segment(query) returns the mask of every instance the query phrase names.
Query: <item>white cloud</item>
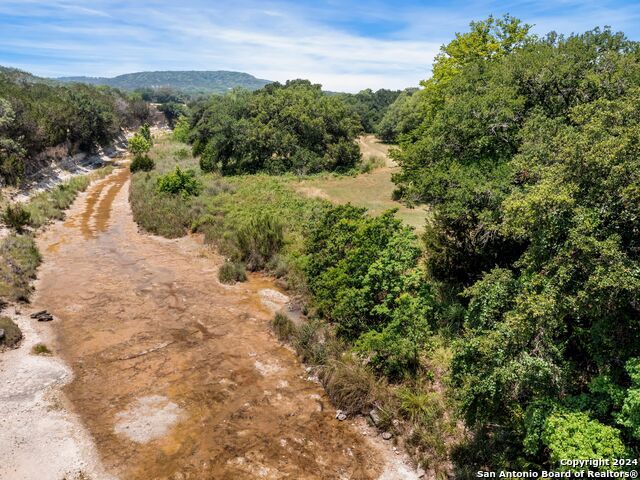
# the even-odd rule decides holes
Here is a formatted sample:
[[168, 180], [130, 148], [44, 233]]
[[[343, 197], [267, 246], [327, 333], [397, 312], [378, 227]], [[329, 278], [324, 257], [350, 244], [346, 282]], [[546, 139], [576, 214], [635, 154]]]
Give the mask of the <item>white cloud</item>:
[[223, 69], [245, 71], [263, 78], [282, 81], [292, 78], [307, 78], [331, 90], [355, 91], [365, 88], [402, 88], [416, 85], [429, 75], [431, 63], [441, 44], [451, 38], [456, 31], [463, 31], [470, 20], [484, 18], [491, 13], [499, 15], [508, 11], [528, 22], [536, 24], [536, 32], [543, 33], [553, 29], [563, 32], [583, 31], [605, 20], [615, 28], [633, 28], [640, 15], [639, 5], [610, 6], [612, 1], [561, 0], [554, 5], [538, 0], [515, 0], [509, 3], [473, 0], [461, 8], [454, 6], [434, 7], [422, 2], [409, 1], [402, 3], [388, 1], [328, 0], [313, 3], [278, 0], [181, 0], [156, 0], [152, 2], [116, 2], [112, 0], [1, 0], [0, 5], [0, 63], [16, 65], [38, 74], [110, 76], [133, 71], [190, 69], [199, 70]]

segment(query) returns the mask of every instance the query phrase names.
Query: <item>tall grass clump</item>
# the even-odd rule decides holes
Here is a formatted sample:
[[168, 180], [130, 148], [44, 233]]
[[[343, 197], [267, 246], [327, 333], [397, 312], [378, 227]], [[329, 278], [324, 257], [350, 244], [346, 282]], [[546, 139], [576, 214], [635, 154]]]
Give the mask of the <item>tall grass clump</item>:
[[280, 340], [284, 342], [289, 342], [295, 337], [297, 333], [297, 329], [293, 322], [289, 317], [285, 315], [277, 312], [272, 320], [271, 325], [275, 335]]
[[327, 350], [325, 342], [326, 338], [326, 332], [325, 325], [320, 320], [312, 319], [303, 324], [299, 327], [293, 340], [293, 346], [303, 362], [313, 365], [322, 365], [326, 364], [328, 357]]
[[30, 213], [22, 205], [18, 204], [13, 205], [9, 204], [4, 210], [1, 216], [2, 221], [7, 227], [12, 229], [19, 233], [23, 233], [24, 229], [29, 225], [31, 218]]
[[279, 252], [284, 243], [284, 229], [282, 223], [276, 220], [274, 216], [267, 214], [256, 213], [251, 215], [246, 221], [242, 223], [235, 233], [237, 244], [242, 260], [246, 262], [247, 268], [252, 271], [263, 269], [275, 254]]
[[226, 260], [220, 268], [218, 272], [218, 278], [221, 283], [230, 284], [234, 284], [237, 282], [244, 282], [247, 278], [245, 270], [245, 266], [241, 263]]
[[381, 157], [377, 156], [369, 156], [360, 161], [357, 167], [357, 173], [369, 173], [377, 169], [385, 166], [385, 159]]
[[458, 428], [455, 416], [451, 415], [452, 407], [448, 405], [442, 392], [431, 390], [419, 385], [401, 387], [396, 393], [398, 416], [406, 420], [410, 428], [406, 440], [406, 446], [412, 457], [424, 466], [434, 471], [440, 476], [444, 475], [450, 467], [451, 448], [457, 444], [462, 433]]
[[376, 401], [378, 381], [373, 373], [362, 365], [357, 359], [345, 354], [340, 360], [336, 358], [329, 361], [321, 371], [320, 380], [327, 393], [336, 407], [350, 414], [356, 414], [369, 411]]
[[27, 301], [32, 289], [30, 282], [35, 276], [36, 270], [42, 260], [38, 250], [33, 236], [28, 234], [12, 234], [4, 238], [0, 243], [0, 298], [12, 301]]

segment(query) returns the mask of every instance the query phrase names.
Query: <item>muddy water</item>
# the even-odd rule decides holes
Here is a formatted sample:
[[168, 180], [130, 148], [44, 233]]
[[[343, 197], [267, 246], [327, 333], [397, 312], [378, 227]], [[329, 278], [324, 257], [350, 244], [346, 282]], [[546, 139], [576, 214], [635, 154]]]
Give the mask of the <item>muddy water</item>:
[[247, 283], [230, 287], [219, 284], [216, 271], [221, 261], [192, 238], [168, 240], [141, 234], [133, 222], [127, 199], [129, 179], [126, 168], [93, 185], [72, 207], [65, 222], [55, 225], [39, 239], [45, 260], [39, 275], [35, 308], [46, 308], [59, 318], [52, 324], [58, 341], [54, 347], [73, 369], [75, 379], [64, 391], [94, 438], [106, 469], [123, 479], [232, 479], [255, 478], [326, 479], [376, 479], [381, 467], [379, 459], [351, 424], [334, 420], [334, 412], [319, 386], [306, 379], [305, 371], [290, 351], [278, 344], [269, 332], [268, 324], [271, 314], [260, 302], [259, 290], [274, 287], [267, 278], [254, 277]]

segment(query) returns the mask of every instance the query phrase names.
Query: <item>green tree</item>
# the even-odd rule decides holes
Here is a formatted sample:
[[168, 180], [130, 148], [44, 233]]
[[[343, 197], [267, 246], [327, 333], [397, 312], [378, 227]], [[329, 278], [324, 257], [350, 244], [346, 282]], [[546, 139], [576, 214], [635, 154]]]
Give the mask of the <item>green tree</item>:
[[283, 85], [275, 83], [253, 93], [236, 89], [225, 96], [214, 96], [193, 108], [189, 138], [193, 139], [193, 153], [200, 157], [200, 165], [203, 171], [218, 171], [224, 174], [254, 173], [264, 171], [275, 174], [290, 172], [301, 174], [317, 172], [325, 170], [345, 171], [353, 167], [360, 159], [359, 150], [353, 139], [360, 130], [358, 116], [338, 97], [325, 95], [319, 86], [304, 80], [294, 80]]
[[143, 135], [137, 133], [128, 140], [128, 148], [130, 152], [135, 156], [133, 157], [141, 156], [149, 152], [151, 148], [151, 145], [148, 141]]
[[139, 134], [147, 141], [150, 146], [153, 146], [153, 139], [150, 128], [149, 124], [145, 122], [140, 128], [139, 130]]

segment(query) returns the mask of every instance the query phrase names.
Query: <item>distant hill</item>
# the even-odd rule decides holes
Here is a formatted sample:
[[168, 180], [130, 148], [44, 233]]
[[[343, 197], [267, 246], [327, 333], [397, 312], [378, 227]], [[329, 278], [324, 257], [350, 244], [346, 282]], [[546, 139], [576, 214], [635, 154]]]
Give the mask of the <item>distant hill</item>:
[[98, 85], [105, 85], [125, 90], [130, 90], [167, 87], [189, 94], [223, 93], [233, 88], [238, 87], [254, 90], [261, 88], [272, 81], [257, 78], [247, 73], [227, 71], [156, 71], [154, 72], [142, 72], [120, 75], [112, 78], [102, 77], [62, 77], [55, 79], [64, 82], [74, 82]]
[[13, 82], [20, 83], [41, 83], [54, 84], [55, 81], [48, 79], [36, 76], [28, 72], [16, 68], [1, 66], [0, 64], [0, 74], [8, 79]]

